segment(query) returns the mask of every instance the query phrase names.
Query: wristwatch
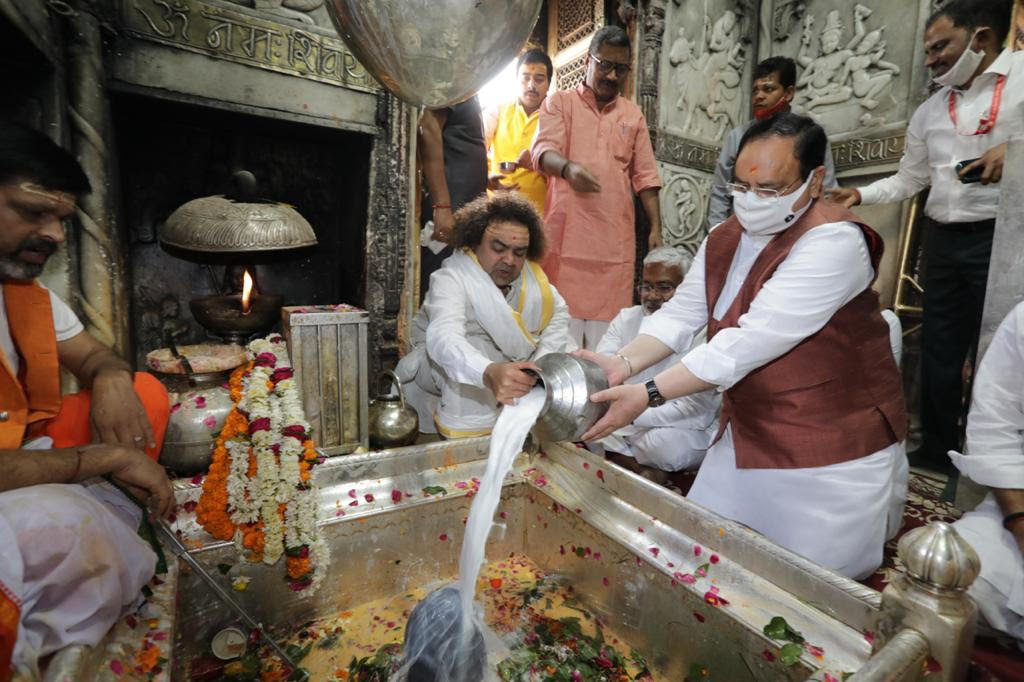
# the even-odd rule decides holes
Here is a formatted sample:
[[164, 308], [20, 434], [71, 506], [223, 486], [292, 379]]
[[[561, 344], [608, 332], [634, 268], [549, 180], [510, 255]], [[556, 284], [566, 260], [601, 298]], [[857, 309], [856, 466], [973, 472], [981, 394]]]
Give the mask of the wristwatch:
[[657, 407], [663, 405], [666, 401], [662, 394], [660, 392], [655, 383], [654, 378], [645, 383], [645, 387], [648, 395], [648, 407]]

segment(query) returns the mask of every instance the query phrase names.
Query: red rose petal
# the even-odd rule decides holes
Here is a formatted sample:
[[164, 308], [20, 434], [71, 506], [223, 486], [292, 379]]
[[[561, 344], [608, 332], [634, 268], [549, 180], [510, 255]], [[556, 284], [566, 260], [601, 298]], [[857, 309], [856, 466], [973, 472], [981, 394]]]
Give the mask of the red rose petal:
[[693, 612], [693, 615], [698, 622], [704, 623], [706, 619], [703, 615], [698, 612]]
[[764, 659], [769, 662], [774, 662], [776, 659], [775, 655], [766, 648], [761, 654]]
[[444, 533], [443, 533], [439, 536], [439, 540], [442, 541], [447, 541], [448, 539], [448, 535]]
[[648, 551], [655, 557], [658, 557], [660, 553], [660, 549], [657, 547], [650, 547]]
[[374, 502], [375, 497], [371, 494], [365, 494], [364, 497], [367, 503], [371, 503]]
[[605, 479], [603, 470], [599, 469], [596, 473], [596, 476], [603, 482]]
[[391, 499], [393, 503], [400, 503], [403, 497], [402, 492], [396, 489], [391, 491]]
[[718, 555], [716, 554], [711, 554], [709, 558], [710, 563], [715, 564], [719, 563], [720, 559]]

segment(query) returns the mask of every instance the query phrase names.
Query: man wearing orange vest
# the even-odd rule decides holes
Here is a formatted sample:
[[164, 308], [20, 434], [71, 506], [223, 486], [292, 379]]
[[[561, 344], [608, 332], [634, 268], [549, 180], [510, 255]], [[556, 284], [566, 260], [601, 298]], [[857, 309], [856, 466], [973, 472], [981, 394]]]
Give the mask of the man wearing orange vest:
[[[877, 294], [872, 289], [883, 247], [881, 237], [843, 207], [822, 199], [826, 137], [821, 127], [805, 116], [783, 113], [752, 125], [742, 138], [730, 190], [735, 213], [708, 234], [688, 274], [670, 301], [644, 320], [637, 338], [612, 356], [585, 354], [602, 364], [613, 387], [592, 397], [612, 404], [607, 414], [583, 439], [599, 438], [629, 422], [649, 406], [709, 389], [723, 392], [719, 430], [687, 497], [711, 510], [753, 528], [780, 545], [849, 577], [865, 578], [881, 564], [884, 541], [900, 526], [908, 470], [903, 444], [907, 426], [900, 377], [890, 345], [889, 328], [880, 313]], [[644, 384], [618, 385], [627, 377], [674, 353], [684, 353], [681, 361]], [[707, 324], [707, 343], [688, 351], [692, 336]]]
[[[143, 512], [101, 476], [108, 476], [147, 503], [154, 513], [166, 515], [174, 501], [170, 482], [156, 460], [169, 411], [166, 392], [148, 375], [132, 375], [129, 365], [88, 334], [67, 305], [35, 280], [48, 259], [65, 239], [61, 221], [72, 215], [78, 195], [89, 190], [89, 182], [75, 159], [43, 135], [12, 123], [0, 122], [0, 549], [0, 680], [7, 680], [14, 669], [29, 676], [38, 673], [38, 659], [70, 644], [96, 645], [153, 574], [156, 555], [135, 533]], [[61, 397], [59, 369], [63, 366], [88, 388], [77, 395]]]
[[520, 90], [518, 98], [487, 109], [483, 112], [484, 137], [489, 157], [488, 188], [491, 192], [499, 190], [516, 190], [525, 195], [543, 216], [547, 189], [547, 177], [533, 169], [529, 150], [537, 129], [539, 110], [547, 94], [553, 72], [553, 66], [549, 57], [541, 49], [531, 49], [520, 57], [517, 66], [517, 74]]

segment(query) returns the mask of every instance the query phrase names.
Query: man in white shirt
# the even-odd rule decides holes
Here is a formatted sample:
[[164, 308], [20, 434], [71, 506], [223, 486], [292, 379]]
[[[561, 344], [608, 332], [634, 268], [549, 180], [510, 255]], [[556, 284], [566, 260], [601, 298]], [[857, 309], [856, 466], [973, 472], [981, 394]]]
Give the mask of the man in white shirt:
[[[642, 323], [639, 336], [613, 357], [581, 352], [603, 366], [612, 387], [591, 397], [611, 404], [606, 414], [583, 438], [600, 438], [629, 423], [650, 406], [710, 389], [722, 391], [721, 429], [698, 472], [688, 497], [717, 513], [750, 526], [773, 541], [846, 576], [867, 576], [881, 564], [884, 541], [898, 528], [908, 473], [902, 443], [907, 428], [900, 377], [891, 349], [888, 326], [879, 313], [878, 297], [871, 287], [883, 249], [882, 239], [847, 210], [821, 199], [826, 137], [823, 129], [807, 117], [786, 113], [754, 124], [741, 141], [732, 188], [735, 214], [708, 234], [675, 297]], [[707, 324], [708, 341], [645, 384], [619, 385], [626, 378], [689, 346], [694, 334]]]
[[456, 213], [452, 243], [456, 251], [431, 276], [430, 289], [417, 317], [412, 350], [400, 361], [396, 372], [410, 401], [420, 414], [420, 431], [427, 431], [432, 420], [439, 433], [448, 438], [488, 435], [497, 417], [499, 404], [509, 404], [527, 393], [536, 381], [534, 360], [551, 352], [564, 352], [575, 349], [568, 334], [569, 310], [538, 264], [546, 246], [540, 217], [530, 201], [510, 191], [472, 201]]
[[990, 492], [978, 507], [953, 525], [979, 554], [981, 561], [980, 574], [968, 591], [977, 603], [984, 619], [991, 626], [1015, 638], [1024, 651], [1024, 303], [1017, 305], [999, 326], [978, 368], [973, 386], [973, 399], [968, 417], [965, 454], [950, 452], [950, 457], [962, 474], [979, 484], [990, 487]]
[[[962, 369], [969, 350], [977, 341], [983, 307], [995, 218], [999, 200], [999, 183], [1009, 137], [1024, 131], [1024, 54], [1002, 49], [1009, 29], [1011, 0], [953, 0], [929, 18], [924, 36], [926, 65], [941, 88], [916, 110], [907, 129], [906, 148], [897, 173], [864, 187], [835, 190], [829, 196], [847, 206], [904, 200], [931, 186], [925, 209], [921, 402], [922, 446], [912, 457], [918, 463], [943, 471], [949, 468], [948, 450], [959, 448], [962, 405]], [[980, 173], [980, 181], [968, 182], [971, 173]]]
[[[156, 559], [149, 545], [135, 533], [144, 512], [100, 476], [107, 476], [148, 503], [154, 512], [164, 516], [173, 504], [173, 492], [164, 470], [141, 450], [148, 445], [156, 448], [154, 430], [135, 392], [129, 366], [85, 332], [69, 307], [35, 281], [47, 259], [65, 239], [61, 221], [72, 215], [78, 195], [89, 191], [89, 182], [73, 157], [41, 134], [9, 122], [0, 122], [0, 549], [0, 678], [13, 667], [30, 679], [38, 678], [38, 659], [70, 644], [96, 645], [153, 574]], [[65, 367], [92, 390], [91, 399], [60, 396], [59, 367]], [[170, 409], [163, 391], [164, 412]]]
[[[659, 482], [665, 482], [664, 472], [694, 469], [699, 466], [717, 430], [717, 416], [721, 401], [719, 394], [713, 390], [669, 401], [664, 406], [648, 408], [634, 422], [602, 440], [601, 444], [608, 451], [634, 458], [642, 473]], [[650, 251], [643, 261], [642, 282], [639, 288], [642, 304], [623, 309], [613, 320], [597, 347], [596, 352], [612, 356], [638, 336], [643, 320], [671, 299], [692, 263], [690, 255], [674, 247], [662, 246]], [[673, 353], [662, 361], [630, 378], [626, 383], [643, 383], [681, 360], [681, 354]], [[628, 461], [618, 462], [628, 466]]]

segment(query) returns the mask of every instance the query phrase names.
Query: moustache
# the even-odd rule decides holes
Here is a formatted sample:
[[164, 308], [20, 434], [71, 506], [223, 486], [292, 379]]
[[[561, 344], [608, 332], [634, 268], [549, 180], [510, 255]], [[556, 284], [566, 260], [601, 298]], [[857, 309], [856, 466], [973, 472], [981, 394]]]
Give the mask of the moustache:
[[20, 244], [16, 250], [16, 254], [25, 251], [34, 251], [46, 253], [48, 256], [53, 254], [58, 249], [57, 244], [49, 240], [38, 237], [29, 237]]

